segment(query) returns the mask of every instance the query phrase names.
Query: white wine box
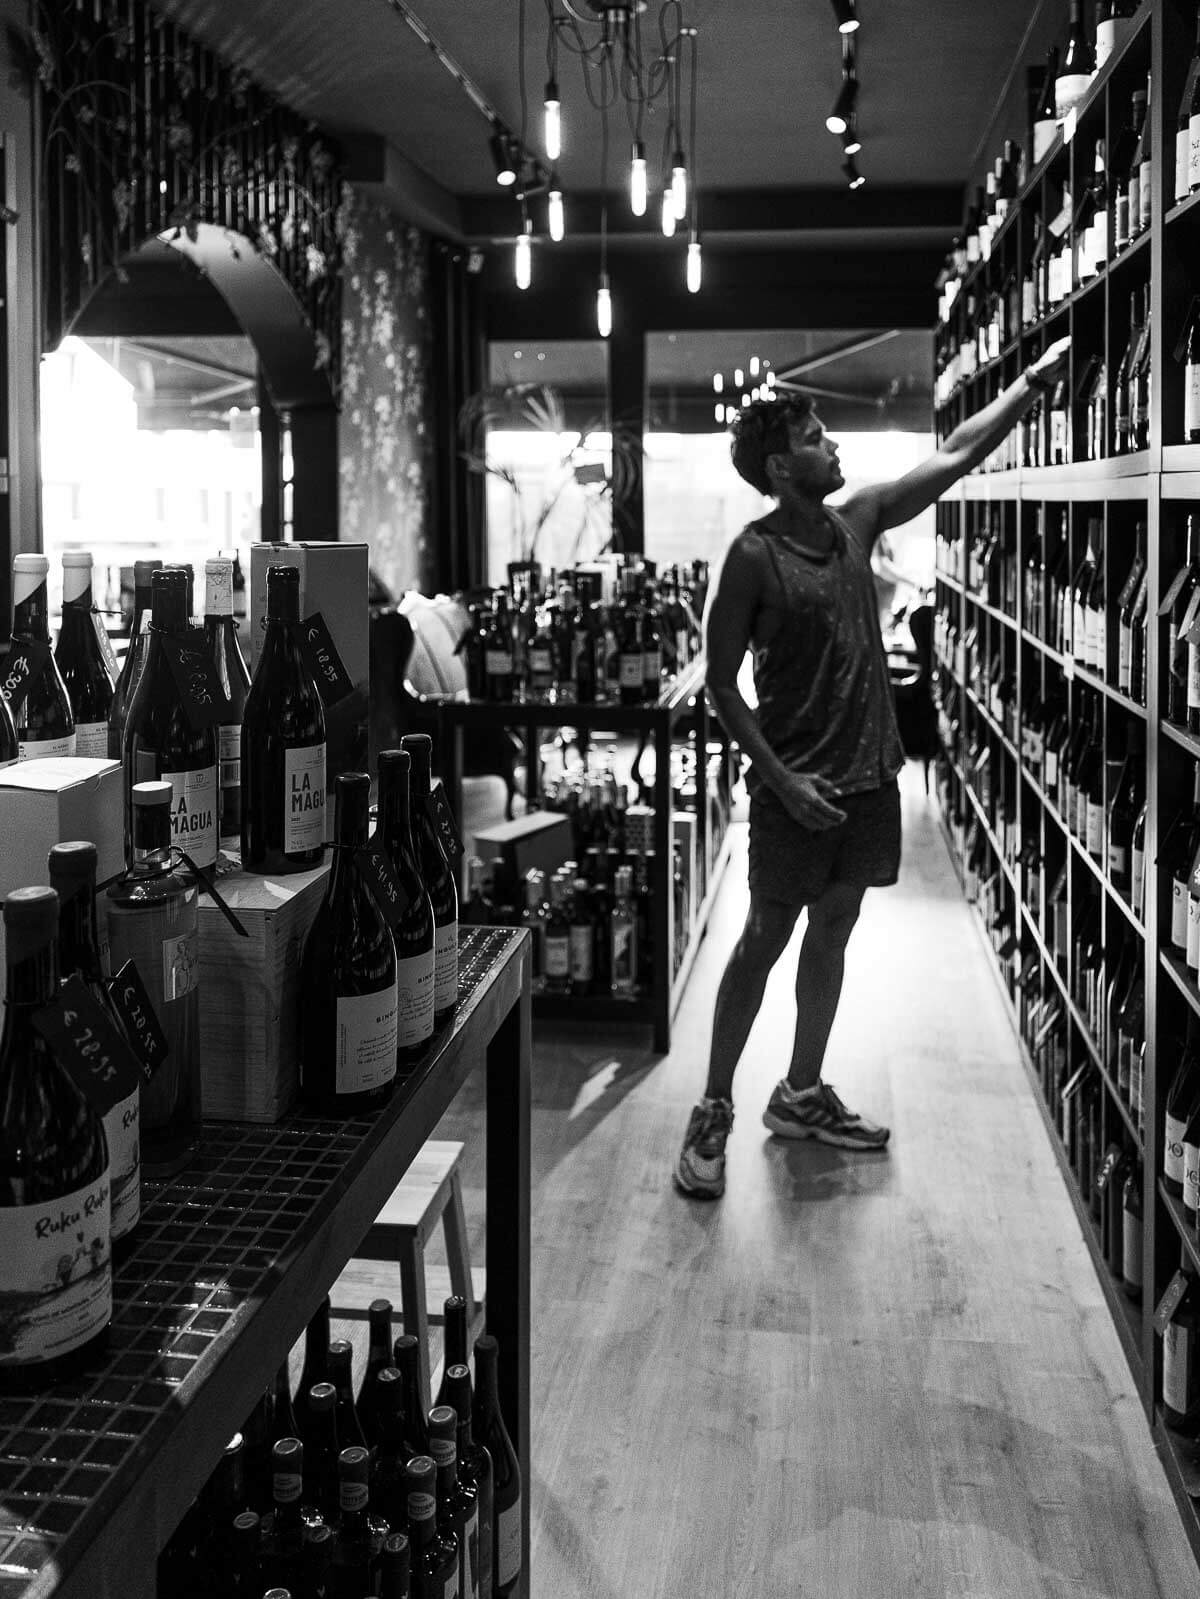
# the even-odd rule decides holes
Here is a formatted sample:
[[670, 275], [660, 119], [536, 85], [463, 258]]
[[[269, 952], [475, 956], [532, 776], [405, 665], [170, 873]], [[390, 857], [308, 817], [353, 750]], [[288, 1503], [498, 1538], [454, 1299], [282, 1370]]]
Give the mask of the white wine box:
[[652, 807], [640, 803], [627, 806], [625, 817], [625, 846], [628, 853], [635, 854], [644, 854], [654, 849], [654, 811]]
[[[47, 855], [54, 844], [71, 840], [89, 840], [98, 850], [98, 883], [116, 876], [124, 867], [122, 766], [119, 762], [102, 758], [60, 757], [22, 762], [0, 770], [0, 901], [19, 886], [48, 885]], [[5, 986], [3, 924], [0, 920], [0, 996]]]
[[266, 574], [269, 566], [284, 564], [297, 567], [300, 574], [299, 616], [306, 620], [320, 612], [351, 686], [349, 692], [332, 704], [326, 701], [327, 773], [326, 842], [331, 844], [334, 813], [332, 798], [335, 777], [343, 772], [367, 770], [370, 672], [367, 544], [312, 541], [281, 544], [262, 543], [251, 545], [251, 587], [248, 619], [251, 675], [256, 669], [266, 625]]
[[572, 843], [570, 820], [565, 815], [546, 811], [536, 811], [510, 821], [493, 825], [474, 835], [474, 852], [486, 862], [497, 856], [501, 856], [515, 881], [521, 881], [530, 869], [541, 869], [548, 877], [569, 859]]
[[304, 873], [276, 877], [246, 873], [237, 868], [218, 872], [217, 890], [250, 935], [244, 938], [232, 928], [210, 896], [202, 894], [199, 903], [201, 1005], [202, 1109], [204, 1117], [270, 1123], [279, 1120], [293, 1104], [299, 1089], [299, 1034], [300, 970], [304, 942], [325, 892], [328, 864]]

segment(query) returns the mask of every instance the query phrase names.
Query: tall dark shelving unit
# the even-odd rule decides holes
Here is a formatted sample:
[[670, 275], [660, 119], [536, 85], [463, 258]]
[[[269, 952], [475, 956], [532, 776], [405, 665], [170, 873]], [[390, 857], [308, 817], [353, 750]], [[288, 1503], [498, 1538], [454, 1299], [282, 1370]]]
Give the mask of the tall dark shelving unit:
[[[942, 499], [937, 509], [937, 685], [945, 746], [939, 785], [952, 851], [970, 889], [977, 886], [963, 847], [968, 832], [980, 839], [990, 889], [981, 916], [1023, 1045], [1022, 1055], [1189, 1537], [1200, 1559], [1200, 1445], [1169, 1430], [1161, 1419], [1161, 1340], [1153, 1326], [1153, 1310], [1182, 1259], [1200, 1274], [1200, 1239], [1162, 1182], [1164, 1106], [1189, 1011], [1200, 1014], [1200, 988], [1171, 948], [1171, 882], [1157, 861], [1171, 824], [1191, 803], [1200, 739], [1166, 722], [1166, 624], [1157, 609], [1183, 557], [1186, 516], [1200, 510], [1200, 446], [1183, 442], [1183, 366], [1173, 355], [1192, 294], [1200, 290], [1200, 194], [1174, 202], [1175, 124], [1195, 31], [1195, 6], [1179, 0], [1143, 0], [1131, 31], [1095, 78], [1074, 119], [1030, 175], [991, 242], [990, 258], [972, 266], [934, 343], [943, 353], [968, 327], [968, 297], [1021, 284], [1038, 223], [1058, 214], [1064, 186], [1078, 199], [1091, 172], [1097, 138], [1111, 154], [1135, 90], [1150, 81], [1153, 169], [1151, 225], [1117, 256], [1108, 215], [1108, 263], [1039, 322], [1026, 327], [937, 406], [934, 425], [939, 439], [991, 400], [1055, 339], [1071, 334], [1071, 450], [1075, 464], [975, 471]], [[1049, 689], [1065, 693], [1073, 721], [1090, 695], [1103, 705], [1106, 807], [1131, 727], [1143, 737], [1147, 807], [1144, 923], [1067, 822], [1023, 757], [1022, 709]], [[1062, 1139], [1028, 1017], [1044, 998], [1052, 998], [1065, 1019], [1065, 1083], [1086, 1061], [1097, 1084], [1096, 1129], [1102, 1144], [1137, 1148], [1142, 1172], [1144, 1291], [1140, 1304], [1127, 1298], [1106, 1263], [1098, 1222]], [[1072, 948], [1054, 952], [1048, 897], [1066, 863], [1068, 927], [1087, 896], [1099, 898], [1107, 986], [1125, 934], [1139, 940], [1145, 981], [1146, 1056], [1141, 1120], [1121, 1088], [1077, 1000]], [[1102, 530], [1109, 622], [1105, 672], [1082, 670], [1032, 631], [1022, 576], [1039, 531], [1062, 529], [1071, 574], [1097, 521]], [[1152, 323], [1149, 445], [1137, 454], [1114, 455], [1112, 382], [1127, 339], [1130, 293], [1149, 284]], [[1147, 532], [1148, 611], [1145, 706], [1118, 691], [1114, 599], [1131, 565], [1138, 522]], [[1105, 359], [1110, 379], [1105, 459], [1085, 461], [1085, 407], [1076, 390], [1092, 355]], [[1015, 579], [995, 597], [971, 590], [967, 553], [983, 528], [998, 530], [1001, 561], [1015, 567]], [[1002, 674], [1016, 674], [1012, 701], [996, 703], [989, 666], [999, 656]], [[1022, 987], [1016, 980], [1028, 962], [1034, 974]]]

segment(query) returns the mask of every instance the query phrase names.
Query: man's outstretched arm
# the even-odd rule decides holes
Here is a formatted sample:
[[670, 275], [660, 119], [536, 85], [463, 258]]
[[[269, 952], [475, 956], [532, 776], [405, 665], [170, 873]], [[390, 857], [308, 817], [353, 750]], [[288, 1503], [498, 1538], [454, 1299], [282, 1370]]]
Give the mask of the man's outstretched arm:
[[1070, 347], [1069, 337], [1056, 342], [989, 405], [959, 425], [932, 456], [892, 483], [875, 485], [853, 494], [839, 510], [869, 547], [884, 530], [907, 523], [934, 502], [991, 452], [1015, 425], [1033, 402], [1055, 386], [1066, 373]]

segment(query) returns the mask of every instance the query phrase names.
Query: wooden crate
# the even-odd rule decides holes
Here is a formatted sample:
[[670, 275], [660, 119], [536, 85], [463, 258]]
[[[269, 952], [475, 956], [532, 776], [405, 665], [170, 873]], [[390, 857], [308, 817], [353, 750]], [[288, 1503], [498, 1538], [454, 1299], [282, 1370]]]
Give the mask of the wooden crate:
[[328, 864], [293, 876], [262, 876], [235, 869], [218, 873], [218, 886], [223, 898], [249, 932], [247, 939], [235, 933], [210, 897], [200, 896], [202, 1106], [205, 1117], [266, 1123], [279, 1121], [296, 1099], [299, 1085], [299, 1026], [300, 967], [304, 941], [324, 894], [329, 868]]

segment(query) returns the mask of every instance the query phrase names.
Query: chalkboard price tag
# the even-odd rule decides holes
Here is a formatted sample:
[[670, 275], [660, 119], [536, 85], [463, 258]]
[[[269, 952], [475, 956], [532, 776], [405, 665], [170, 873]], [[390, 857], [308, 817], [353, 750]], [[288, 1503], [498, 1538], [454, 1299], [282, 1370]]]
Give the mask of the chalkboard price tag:
[[158, 634], [183, 704], [186, 717], [193, 730], [201, 731], [219, 724], [227, 709], [227, 702], [223, 687], [202, 634], [190, 629], [187, 635]]
[[129, 1046], [104, 1008], [77, 975], [64, 984], [54, 1001], [36, 1011], [33, 1022], [65, 1069], [101, 1116], [132, 1094], [142, 1081], [139, 1066]]
[[1176, 1271], [1155, 1310], [1153, 1317], [1154, 1328], [1160, 1337], [1165, 1334], [1166, 1330], [1189, 1288], [1190, 1279], [1183, 1271]]
[[463, 854], [463, 842], [457, 822], [445, 793], [444, 787], [439, 783], [432, 788], [426, 803], [427, 814], [448, 860], [454, 860]]
[[130, 959], [124, 964], [109, 984], [109, 995], [135, 1052], [141, 1063], [144, 1081], [149, 1082], [168, 1056], [169, 1046], [151, 999], [135, 963]]
[[366, 846], [356, 851], [356, 860], [386, 921], [391, 929], [398, 927], [412, 901], [398, 878], [391, 860], [384, 849], [374, 846]]
[[26, 640], [13, 638], [7, 656], [0, 667], [0, 690], [14, 718], [34, 682], [43, 670], [50, 656], [50, 643], [43, 640]]
[[320, 612], [315, 612], [302, 622], [299, 632], [301, 646], [316, 681], [324, 706], [331, 707], [354, 692], [354, 684], [342, 660], [327, 625]]

